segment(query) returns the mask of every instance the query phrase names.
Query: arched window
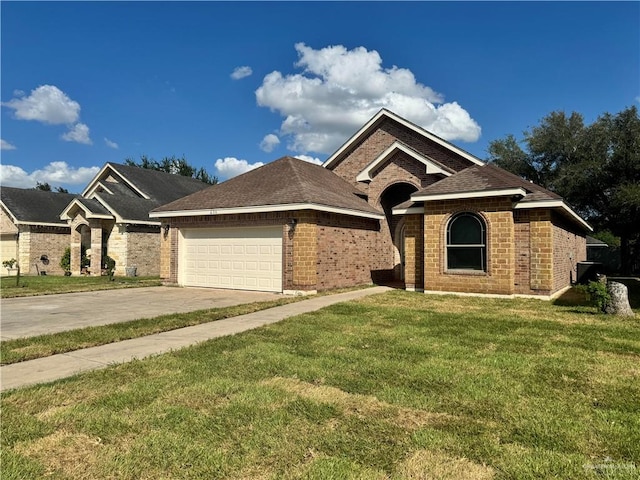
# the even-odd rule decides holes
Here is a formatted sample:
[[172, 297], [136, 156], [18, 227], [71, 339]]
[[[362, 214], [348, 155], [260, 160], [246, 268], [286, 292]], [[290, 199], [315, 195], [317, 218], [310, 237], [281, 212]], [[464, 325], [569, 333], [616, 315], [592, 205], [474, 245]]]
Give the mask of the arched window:
[[467, 270], [486, 271], [486, 228], [485, 223], [482, 218], [472, 213], [465, 212], [454, 215], [449, 222], [447, 229], [447, 270]]

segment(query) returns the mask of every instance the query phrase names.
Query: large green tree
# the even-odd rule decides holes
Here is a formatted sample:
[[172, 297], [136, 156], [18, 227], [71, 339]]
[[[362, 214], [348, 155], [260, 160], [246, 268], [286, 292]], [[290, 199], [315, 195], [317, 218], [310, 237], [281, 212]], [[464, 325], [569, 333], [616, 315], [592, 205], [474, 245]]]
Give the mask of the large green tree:
[[218, 184], [218, 178], [211, 175], [203, 168], [199, 168], [194, 167], [188, 163], [184, 156], [180, 158], [174, 156], [161, 158], [163, 159], [159, 161], [155, 160], [145, 155], [141, 155], [140, 160], [137, 162], [129, 158], [124, 161], [127, 165], [169, 173], [194, 178], [208, 184]]
[[592, 125], [585, 125], [582, 116], [575, 112], [568, 116], [563, 112], [553, 112], [541, 120], [540, 124], [525, 132], [521, 143], [512, 135], [489, 143], [489, 160], [497, 165], [560, 194], [598, 230], [608, 230], [620, 238], [622, 268], [624, 273], [629, 273], [634, 267], [638, 269], [638, 256], [640, 252], [640, 118], [636, 107], [632, 106], [614, 115], [608, 113], [602, 114]]

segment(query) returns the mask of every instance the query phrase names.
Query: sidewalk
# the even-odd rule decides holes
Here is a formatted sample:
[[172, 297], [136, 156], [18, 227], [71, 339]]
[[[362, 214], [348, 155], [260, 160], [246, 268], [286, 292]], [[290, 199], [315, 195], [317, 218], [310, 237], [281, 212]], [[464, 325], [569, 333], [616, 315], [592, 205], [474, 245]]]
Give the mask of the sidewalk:
[[388, 291], [390, 287], [374, 287], [355, 291], [311, 298], [298, 302], [244, 315], [124, 341], [70, 352], [34, 360], [17, 363], [0, 367], [0, 391], [66, 378], [82, 372], [104, 368], [113, 365], [164, 353], [200, 343], [209, 339], [230, 335], [274, 323], [289, 317], [317, 310], [330, 305]]

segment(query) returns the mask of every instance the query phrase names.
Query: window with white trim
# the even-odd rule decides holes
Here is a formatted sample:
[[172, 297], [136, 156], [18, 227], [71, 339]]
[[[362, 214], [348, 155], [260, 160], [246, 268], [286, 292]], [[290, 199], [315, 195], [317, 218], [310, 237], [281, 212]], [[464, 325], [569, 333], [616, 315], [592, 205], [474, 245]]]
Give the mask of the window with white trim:
[[446, 236], [447, 270], [463, 270], [486, 271], [486, 226], [484, 220], [479, 216], [473, 213], [467, 212], [463, 212], [453, 216], [448, 223]]

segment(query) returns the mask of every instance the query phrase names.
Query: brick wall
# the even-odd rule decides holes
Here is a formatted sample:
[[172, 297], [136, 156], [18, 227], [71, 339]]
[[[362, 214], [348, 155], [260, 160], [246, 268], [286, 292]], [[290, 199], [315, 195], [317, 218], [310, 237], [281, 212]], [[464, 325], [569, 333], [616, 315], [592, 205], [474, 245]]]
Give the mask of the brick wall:
[[127, 239], [126, 225], [122, 224], [114, 224], [108, 232], [106, 241], [107, 253], [115, 262], [115, 266], [114, 275], [120, 276], [124, 276], [126, 272], [125, 268], [128, 262], [127, 253], [128, 242]]
[[127, 251], [126, 264], [124, 265], [126, 274], [126, 267], [136, 267], [136, 276], [156, 276], [160, 275], [160, 255], [161, 237], [160, 228], [152, 226], [142, 226], [128, 225], [126, 233]]
[[554, 267], [553, 274], [553, 292], [558, 291], [576, 281], [577, 277], [577, 262], [581, 262], [586, 260], [586, 238], [585, 233], [580, 231], [558, 214], [552, 213], [551, 220], [553, 227], [553, 263]]
[[[515, 250], [514, 246], [515, 232], [510, 200], [499, 198], [494, 199], [460, 200], [451, 200], [426, 203], [424, 220], [425, 268], [425, 291], [441, 291], [498, 294], [514, 294]], [[476, 212], [485, 219], [487, 242], [487, 272], [466, 272], [446, 271], [446, 230], [447, 224], [452, 215], [464, 211]]]
[[551, 212], [547, 209], [531, 209], [529, 213], [530, 253], [530, 287], [533, 294], [550, 295], [553, 290], [553, 227], [551, 223]]
[[[19, 247], [19, 263], [22, 274], [38, 275], [38, 272], [45, 271], [50, 275], [62, 275], [64, 272], [59, 265], [62, 256], [66, 248], [69, 247], [70, 231], [68, 227], [26, 226], [20, 228]], [[48, 256], [49, 262], [47, 266], [39, 259], [44, 255]]]
[[372, 284], [372, 278], [378, 270], [389, 265], [386, 257], [379, 248], [380, 236], [378, 229], [379, 222], [375, 220], [324, 213], [318, 213], [317, 240], [317, 254], [318, 290], [368, 284]]

